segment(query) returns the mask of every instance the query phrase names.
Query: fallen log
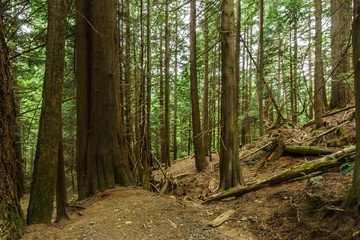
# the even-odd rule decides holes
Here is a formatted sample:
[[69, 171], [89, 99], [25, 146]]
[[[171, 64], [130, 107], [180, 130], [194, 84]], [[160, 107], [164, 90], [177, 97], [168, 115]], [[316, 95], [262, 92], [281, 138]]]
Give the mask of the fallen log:
[[241, 186], [232, 188], [209, 197], [203, 202], [204, 204], [209, 203], [213, 201], [218, 201], [227, 198], [234, 197], [238, 197], [250, 192], [256, 190], [263, 188], [269, 185], [282, 183], [305, 175], [313, 172], [320, 171], [325, 172], [329, 169], [335, 167], [341, 166], [343, 163], [346, 156], [353, 155], [357, 147], [350, 147], [339, 151], [332, 154], [315, 160], [307, 163], [296, 168], [284, 171], [279, 174], [268, 179], [252, 185], [244, 187]]
[[334, 152], [335, 151], [330, 150], [330, 149], [313, 146], [309, 146], [293, 145], [287, 145], [286, 147], [285, 145], [284, 152], [287, 153], [295, 154], [310, 155], [321, 155], [330, 154]]
[[325, 148], [314, 146], [290, 145], [286, 145], [284, 142], [283, 136], [281, 134], [272, 144], [272, 145], [268, 154], [265, 158], [261, 166], [262, 167], [266, 166], [268, 162], [277, 160], [278, 159], [282, 156], [287, 153], [293, 154], [308, 155], [324, 155], [333, 153], [335, 151]]

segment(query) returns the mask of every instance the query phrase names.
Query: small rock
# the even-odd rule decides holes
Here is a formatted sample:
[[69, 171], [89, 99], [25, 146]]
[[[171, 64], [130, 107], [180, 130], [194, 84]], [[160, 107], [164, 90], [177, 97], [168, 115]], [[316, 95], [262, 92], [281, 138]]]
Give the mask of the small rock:
[[118, 225], [118, 228], [121, 228], [121, 225]]
[[249, 219], [247, 217], [243, 217], [239, 220], [243, 221], [247, 221]]
[[94, 222], [90, 222], [90, 225], [94, 225]]
[[213, 216], [214, 213], [209, 211], [206, 211], [208, 216]]
[[133, 223], [130, 221], [127, 221], [124, 223], [128, 225], [131, 224]]
[[116, 208], [115, 213], [118, 213], [119, 211], [119, 209], [117, 209]]

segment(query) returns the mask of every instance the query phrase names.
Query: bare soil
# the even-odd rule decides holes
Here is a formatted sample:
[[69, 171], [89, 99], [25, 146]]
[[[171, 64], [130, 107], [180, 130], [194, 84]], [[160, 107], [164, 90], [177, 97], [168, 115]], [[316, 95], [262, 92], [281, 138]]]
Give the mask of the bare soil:
[[168, 239], [256, 239], [249, 233], [244, 233], [238, 230], [229, 230], [225, 227], [221, 227], [217, 229], [208, 226], [208, 222], [214, 218], [214, 212], [218, 209], [211, 206], [204, 206], [198, 201], [182, 201], [177, 199], [171, 195], [162, 195], [150, 192], [137, 187], [116, 187], [79, 202], [75, 204], [85, 208], [83, 209], [68, 208], [70, 220], [64, 220], [59, 223], [32, 225], [26, 228], [23, 239], [27, 240], [34, 239], [45, 240], [56, 239]]
[[[219, 155], [213, 154], [207, 170], [201, 173], [196, 172], [194, 158], [190, 157], [174, 161], [172, 166], [165, 171], [173, 186], [167, 194], [152, 193], [137, 187], [117, 187], [75, 203], [85, 209], [68, 208], [70, 219], [48, 225], [35, 225], [27, 227], [23, 239], [209, 239], [285, 240], [290, 239], [360, 239], [360, 221], [344, 211], [342, 205], [351, 185], [352, 172], [344, 173], [345, 166], [312, 178], [290, 181], [282, 184], [274, 185], [246, 194], [242, 197], [229, 199], [204, 205], [201, 201], [211, 194], [216, 193], [219, 179]], [[265, 149], [241, 161], [242, 170], [247, 184], [259, 181], [275, 175], [286, 169], [290, 169], [312, 160], [316, 157], [290, 155], [284, 156], [263, 166], [263, 161], [268, 149]], [[355, 123], [351, 122], [316, 141], [316, 145], [327, 147], [342, 147], [354, 143]], [[299, 143], [319, 133], [310, 128], [287, 130], [292, 134], [294, 143]], [[243, 156], [269, 142], [273, 134], [270, 133], [252, 144], [245, 146], [243, 150]], [[229, 209], [235, 210], [234, 214], [219, 227], [210, 227], [208, 223]], [[327, 120], [328, 125], [319, 131], [321, 133], [339, 124], [340, 116], [333, 116]], [[152, 174], [158, 182], [165, 181], [163, 174], [159, 169]]]

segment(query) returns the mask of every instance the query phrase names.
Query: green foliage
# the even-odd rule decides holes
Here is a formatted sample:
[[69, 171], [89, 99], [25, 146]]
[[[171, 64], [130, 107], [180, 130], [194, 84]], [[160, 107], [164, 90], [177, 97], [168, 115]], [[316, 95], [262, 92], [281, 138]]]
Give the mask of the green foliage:
[[258, 161], [249, 159], [248, 161], [250, 169], [251, 167], [252, 169], [252, 166]]

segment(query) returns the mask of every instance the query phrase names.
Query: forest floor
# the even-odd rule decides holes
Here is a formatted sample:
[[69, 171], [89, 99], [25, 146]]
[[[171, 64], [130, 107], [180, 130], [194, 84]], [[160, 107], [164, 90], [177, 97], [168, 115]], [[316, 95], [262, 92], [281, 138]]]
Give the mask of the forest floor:
[[[203, 204], [203, 200], [216, 193], [219, 179], [219, 156], [212, 153], [212, 161], [203, 173], [196, 173], [194, 158], [190, 157], [174, 161], [172, 166], [165, 171], [171, 183], [167, 193], [163, 194], [146, 191], [138, 187], [117, 187], [75, 203], [82, 209], [68, 208], [70, 219], [48, 225], [33, 225], [26, 228], [23, 239], [164, 239], [244, 239], [248, 240], [293, 239], [358, 239], [360, 235], [360, 220], [345, 214], [342, 205], [351, 185], [352, 171], [346, 172], [346, 164], [311, 178], [300, 178], [274, 185], [250, 192], [240, 197], [234, 197], [219, 201]], [[267, 144], [280, 132], [289, 135], [287, 141], [296, 142], [300, 145], [314, 145], [336, 150], [354, 144], [355, 125], [352, 119], [353, 109], [325, 118], [326, 126], [319, 130], [315, 130], [313, 125], [303, 128], [276, 129], [243, 148], [242, 157]], [[284, 155], [279, 158], [264, 164], [264, 160], [270, 149], [266, 148], [240, 161], [246, 184], [254, 183], [278, 174], [287, 169], [292, 169], [302, 164], [310, 162], [320, 156], [292, 155]], [[234, 210], [232, 215], [220, 226], [214, 228], [208, 224], [228, 210]], [[162, 172], [158, 170], [153, 173], [157, 182], [166, 181]], [[336, 130], [317, 138], [317, 136], [341, 124]], [[26, 199], [21, 202], [26, 209]]]

